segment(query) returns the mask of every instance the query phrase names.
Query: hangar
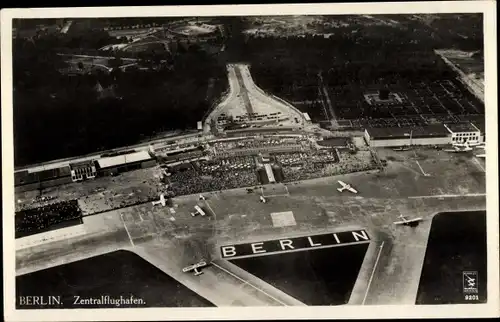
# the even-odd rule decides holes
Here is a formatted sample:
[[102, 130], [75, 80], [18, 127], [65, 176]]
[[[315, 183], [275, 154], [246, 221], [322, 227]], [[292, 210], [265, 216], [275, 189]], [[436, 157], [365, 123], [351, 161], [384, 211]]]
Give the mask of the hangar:
[[409, 145], [442, 145], [451, 143], [451, 135], [448, 129], [443, 125], [426, 125], [428, 126], [410, 127], [371, 128], [366, 128], [364, 134], [365, 142], [371, 147], [393, 147]]
[[115, 175], [120, 173], [137, 169], [146, 168], [154, 166], [156, 162], [147, 151], [139, 151], [125, 154], [102, 158], [97, 160], [97, 171], [99, 175], [107, 176], [108, 175]]
[[16, 171], [14, 174], [15, 184], [15, 191], [17, 192], [26, 191], [51, 187], [60, 185], [68, 183], [71, 183], [71, 175], [69, 166], [61, 166], [63, 167], [44, 168], [37, 171], [23, 170]]
[[451, 143], [463, 143], [467, 142], [472, 143], [481, 143], [481, 131], [475, 126], [469, 122], [462, 122], [464, 123], [446, 124], [445, 125], [451, 135]]

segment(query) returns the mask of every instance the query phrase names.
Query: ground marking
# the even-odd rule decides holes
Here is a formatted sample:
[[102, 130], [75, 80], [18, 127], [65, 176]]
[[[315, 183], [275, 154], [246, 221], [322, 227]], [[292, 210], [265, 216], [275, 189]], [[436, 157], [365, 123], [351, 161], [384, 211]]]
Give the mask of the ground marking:
[[363, 300], [362, 305], [364, 305], [373, 279], [381, 254], [385, 241], [383, 241], [381, 245], [379, 247], [379, 251], [373, 268], [368, 284]]
[[205, 204], [213, 214], [214, 216], [214, 220], [218, 219], [215, 217], [217, 217], [215, 212], [209, 204], [207, 200], [204, 200]]
[[270, 298], [283, 305], [283, 306], [287, 306], [286, 304], [279, 300], [274, 297], [261, 289], [251, 284], [247, 281], [243, 279], [231, 272], [224, 268], [213, 262], [211, 264], [214, 266], [227, 273], [241, 281], [245, 284], [246, 284], [257, 290], [261, 292]]
[[480, 163], [478, 159], [479, 158], [474, 158], [476, 164], [480, 167], [483, 172], [487, 172], [486, 171], [482, 165]]
[[426, 176], [430, 176], [430, 174], [426, 173], [421, 166], [419, 162], [420, 161], [416, 161], [416, 163], [420, 169], [423, 175]]
[[140, 212], [138, 212], [138, 214], [142, 223], [144, 220]]
[[418, 196], [410, 196], [407, 198], [412, 199], [423, 199], [442, 198], [454, 198], [473, 197], [486, 196], [486, 193], [473, 193], [471, 194], [448, 194], [438, 195]]
[[281, 194], [277, 194], [265, 195], [262, 187], [260, 188], [262, 197], [266, 198], [275, 197], [287, 197], [291, 194], [290, 193], [286, 185], [283, 185], [286, 191], [286, 193]]
[[132, 246], [132, 247], [136, 247], [135, 246], [132, 239], [129, 231], [123, 218], [123, 214], [120, 214], [121, 219], [124, 225], [124, 227], [126, 231]]

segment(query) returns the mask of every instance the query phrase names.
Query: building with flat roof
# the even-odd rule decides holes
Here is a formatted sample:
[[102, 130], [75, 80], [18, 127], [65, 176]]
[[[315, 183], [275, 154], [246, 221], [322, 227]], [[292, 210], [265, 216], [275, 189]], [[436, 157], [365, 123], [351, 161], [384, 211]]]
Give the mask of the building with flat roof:
[[467, 142], [472, 143], [479, 143], [482, 141], [481, 137], [481, 133], [479, 129], [470, 122], [464, 122], [460, 123], [446, 124], [444, 125], [451, 135], [451, 143], [463, 143]]
[[481, 121], [472, 122], [472, 125], [480, 131], [480, 142], [484, 142], [486, 141], [485, 130], [485, 120]]
[[400, 127], [378, 128], [366, 128], [365, 130], [364, 137], [367, 144], [371, 147], [392, 147], [410, 145], [438, 145], [449, 144], [451, 141], [451, 136], [448, 130], [442, 125], [426, 125], [428, 126], [410, 127]]
[[60, 166], [62, 167], [57, 167], [45, 169], [41, 169], [33, 171], [29, 170], [22, 170], [14, 172], [15, 186], [15, 191], [17, 192], [33, 190], [46, 188], [60, 185], [64, 184], [71, 183], [71, 179], [70, 170], [69, 166]]
[[78, 162], [68, 164], [70, 169], [72, 181], [75, 182], [81, 181], [85, 179], [92, 179], [96, 177], [97, 173], [95, 162], [94, 160], [90, 160], [86, 161]]
[[264, 166], [266, 172], [267, 178], [268, 176], [269, 183], [275, 183], [276, 181], [274, 175], [273, 170], [270, 164], [269, 163], [265, 163]]
[[147, 151], [139, 151], [125, 154], [108, 157], [101, 158], [96, 161], [97, 165], [97, 172], [101, 175], [114, 175], [118, 174], [122, 172], [155, 166], [156, 162]]

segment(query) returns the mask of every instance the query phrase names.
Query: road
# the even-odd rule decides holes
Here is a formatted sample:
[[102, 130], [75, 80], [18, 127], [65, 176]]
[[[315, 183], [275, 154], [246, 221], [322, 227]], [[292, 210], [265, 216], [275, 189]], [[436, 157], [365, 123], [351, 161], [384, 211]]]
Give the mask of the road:
[[329, 111], [331, 116], [329, 119], [327, 115], [326, 115], [329, 120], [334, 127], [338, 127], [338, 125], [337, 118], [330, 99], [329, 94], [326, 87], [325, 87], [321, 72], [318, 73], [318, 74], [320, 90], [324, 97], [324, 102], [326, 102]]

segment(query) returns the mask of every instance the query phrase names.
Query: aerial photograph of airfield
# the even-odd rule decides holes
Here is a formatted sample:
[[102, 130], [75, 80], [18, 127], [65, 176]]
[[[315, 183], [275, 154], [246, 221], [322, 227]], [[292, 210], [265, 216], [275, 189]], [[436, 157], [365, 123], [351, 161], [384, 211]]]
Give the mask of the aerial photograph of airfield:
[[483, 20], [482, 14], [407, 14], [391, 15], [280, 16], [177, 18], [162, 17], [69, 19], [14, 19], [13, 24], [13, 108], [14, 116], [16, 309], [150, 307], [305, 306], [471, 304], [487, 302], [485, 135]]

